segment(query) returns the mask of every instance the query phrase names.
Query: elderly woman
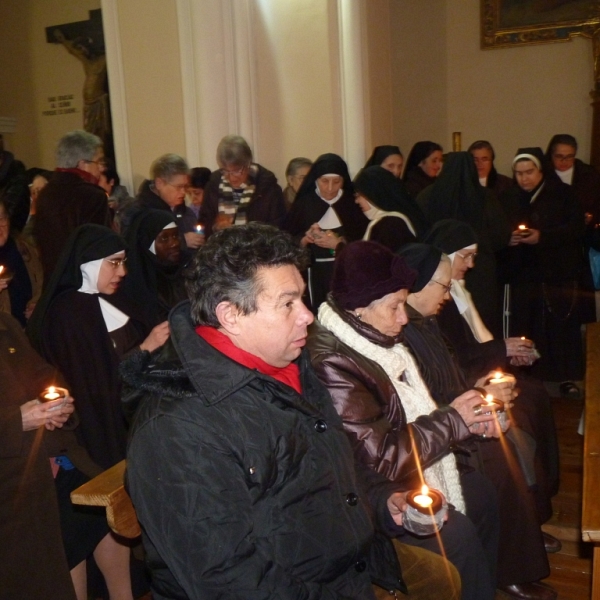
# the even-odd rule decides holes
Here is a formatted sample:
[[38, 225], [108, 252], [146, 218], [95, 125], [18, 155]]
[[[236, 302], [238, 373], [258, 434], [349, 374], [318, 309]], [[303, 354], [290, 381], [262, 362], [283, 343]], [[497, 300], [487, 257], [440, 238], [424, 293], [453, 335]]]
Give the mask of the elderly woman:
[[380, 166], [392, 173], [397, 178], [401, 178], [402, 170], [404, 163], [404, 159], [399, 147], [392, 145], [383, 145], [375, 147], [371, 156], [365, 164], [365, 169], [372, 166]]
[[354, 180], [354, 186], [357, 203], [370, 222], [363, 239], [375, 241], [384, 245], [393, 251], [423, 235], [429, 226], [420, 208], [406, 191], [402, 182], [387, 170], [379, 166], [373, 166], [362, 169]]
[[37, 202], [35, 222], [33, 226], [33, 235], [37, 244], [43, 269], [44, 285], [48, 282], [68, 237], [79, 226], [86, 223], [111, 226], [111, 219], [106, 194], [98, 185], [100, 175], [105, 165], [103, 146], [99, 137], [84, 131], [78, 130], [66, 134], [58, 143], [56, 154], [57, 167], [51, 181], [40, 191]]
[[305, 177], [309, 171], [313, 163], [310, 159], [301, 157], [291, 159], [286, 168], [285, 174], [288, 185], [283, 191], [286, 208], [288, 212], [296, 197], [296, 195]]
[[578, 308], [578, 279], [583, 266], [583, 239], [585, 228], [583, 210], [574, 195], [572, 187], [563, 183], [546, 163], [540, 148], [520, 148], [513, 161], [513, 170], [517, 185], [502, 196], [501, 201], [512, 229], [510, 246], [502, 256], [504, 280], [510, 287], [510, 319], [508, 335], [524, 335], [534, 340], [540, 350], [541, 358], [533, 368], [534, 374], [547, 381], [562, 382], [561, 391], [564, 395], [578, 395], [579, 390], [573, 382], [583, 379], [584, 367]]
[[[204, 235], [196, 231], [197, 216], [185, 203], [185, 198], [189, 183], [189, 168], [184, 158], [176, 154], [169, 153], [161, 156], [152, 163], [150, 172], [151, 178], [141, 184], [137, 197], [137, 203], [141, 208], [161, 210], [168, 213], [175, 221], [184, 246], [189, 252], [201, 246], [205, 240]], [[126, 215], [123, 221], [122, 231], [127, 232], [132, 211], [129, 216]]]
[[21, 236], [13, 237], [11, 233], [11, 222], [4, 201], [0, 199], [0, 312], [11, 314], [18, 320], [23, 327], [41, 293], [42, 281], [42, 269], [38, 258], [36, 249]]
[[[549, 567], [535, 503], [536, 498], [528, 486], [529, 482], [521, 469], [514, 467], [520, 463], [528, 471], [534, 471], [533, 465], [525, 464], [525, 459], [533, 463], [528, 444], [523, 454], [523, 432], [511, 427], [506, 435], [511, 444], [502, 444], [498, 441], [473, 438], [467, 446], [471, 456], [463, 459], [466, 464], [479, 469], [492, 480], [497, 490], [500, 510], [500, 548], [498, 560], [498, 586], [510, 596], [520, 598], [551, 598], [552, 592], [538, 582], [549, 575]], [[423, 244], [409, 244], [399, 251], [410, 266], [418, 271], [419, 275], [407, 298], [409, 322], [404, 331], [405, 342], [415, 357], [426, 384], [438, 406], [445, 406], [471, 385], [485, 386], [488, 393], [510, 405], [514, 395], [511, 382], [485, 384], [492, 374], [483, 374], [477, 382], [468, 382], [450, 350], [436, 320], [436, 315], [449, 297], [449, 282], [452, 275], [451, 261], [439, 249]], [[549, 502], [550, 514], [546, 511], [546, 519], [552, 514]], [[521, 396], [514, 403], [519, 404]]]
[[[168, 325], [164, 323], [152, 329], [144, 317], [144, 309], [129, 302], [117, 292], [125, 272], [125, 242], [110, 229], [94, 225], [84, 225], [74, 232], [67, 242], [64, 253], [33, 314], [28, 330], [32, 343], [49, 362], [62, 372], [77, 402], [80, 424], [76, 432], [79, 441], [97, 464], [106, 469], [125, 458], [127, 429], [120, 398], [121, 385], [118, 372], [120, 358], [130, 352], [154, 351], [168, 338]], [[121, 545], [112, 535], [108, 535], [95, 550], [75, 544], [70, 566], [73, 570], [77, 588], [85, 589], [86, 559], [92, 550], [106, 559], [108, 568], [102, 570], [110, 590], [112, 585], [117, 598], [131, 597], [129, 566], [129, 547]]]
[[[458, 361], [468, 381], [474, 381], [484, 375], [491, 369], [508, 371], [517, 377], [517, 385], [520, 390], [519, 400], [512, 410], [512, 418], [535, 442], [535, 463], [537, 486], [535, 495], [541, 522], [548, 520], [552, 513], [549, 499], [558, 492], [558, 446], [550, 399], [541, 381], [529, 376], [518, 367], [531, 365], [537, 358], [538, 354], [532, 342], [524, 337], [494, 339], [484, 328], [468, 292], [463, 284], [464, 274], [473, 262], [464, 258], [477, 251], [476, 237], [470, 226], [457, 221], [447, 220], [436, 223], [427, 240], [451, 257], [452, 275], [451, 300], [446, 303], [437, 318], [444, 335], [454, 348]], [[547, 549], [556, 549], [556, 543], [546, 538]]]
[[228, 135], [221, 140], [217, 148], [216, 159], [219, 169], [213, 173], [205, 189], [203, 205], [200, 211], [199, 220], [205, 227], [205, 233], [208, 238], [213, 232], [228, 227], [254, 221], [258, 221], [280, 227], [286, 212], [282, 190], [278, 183], [275, 174], [253, 161], [252, 150], [244, 138], [236, 135]]
[[301, 245], [309, 250], [311, 259], [308, 275], [308, 292], [311, 307], [315, 313], [320, 304], [324, 301], [329, 290], [336, 250], [340, 244], [361, 239], [369, 222], [355, 202], [353, 185], [345, 161], [336, 154], [329, 153], [319, 156], [305, 178], [298, 192], [296, 200], [287, 216], [283, 226]]
[[[331, 294], [319, 310], [318, 321], [309, 332], [308, 346], [313, 366], [319, 378], [328, 388], [355, 452], [357, 459], [409, 489], [419, 487], [424, 479], [428, 485], [441, 491], [452, 506], [449, 520], [440, 532], [445, 554], [458, 568], [462, 582], [462, 597], [482, 600], [494, 597], [494, 577], [497, 537], [497, 519], [494, 493], [490, 483], [477, 472], [460, 475], [452, 448], [470, 437], [473, 432], [498, 436], [496, 423], [491, 415], [476, 416], [474, 409], [482, 400], [479, 391], [470, 390], [460, 395], [447, 406], [438, 409], [425, 386], [410, 352], [400, 341], [402, 328], [407, 321], [404, 305], [415, 274], [404, 261], [379, 244], [363, 241], [347, 245], [337, 258]], [[402, 537], [403, 542], [440, 552], [437, 538], [419, 538], [408, 534]]]
[[479, 312], [487, 328], [497, 335], [501, 333], [501, 308], [497, 291], [497, 281], [495, 252], [507, 246], [510, 239], [511, 230], [505, 214], [495, 195], [480, 185], [473, 158], [469, 152], [455, 152], [449, 153], [444, 164], [444, 169], [433, 185], [419, 194], [417, 201], [431, 223], [450, 218], [459, 220], [469, 224], [477, 234], [479, 242], [479, 250], [476, 268], [467, 277], [467, 283]]
[[183, 265], [180, 240], [175, 222], [170, 215], [163, 211], [151, 210], [143, 210], [133, 216], [125, 238], [130, 249], [127, 256], [128, 274], [123, 283], [124, 292], [140, 304], [145, 306], [150, 316], [153, 325], [165, 321], [171, 309], [182, 300], [187, 299], [182, 273]]
[[434, 183], [442, 168], [443, 160], [443, 149], [439, 144], [429, 141], [420, 141], [414, 145], [408, 157], [402, 178], [411, 197], [416, 198], [421, 191], [430, 185]]

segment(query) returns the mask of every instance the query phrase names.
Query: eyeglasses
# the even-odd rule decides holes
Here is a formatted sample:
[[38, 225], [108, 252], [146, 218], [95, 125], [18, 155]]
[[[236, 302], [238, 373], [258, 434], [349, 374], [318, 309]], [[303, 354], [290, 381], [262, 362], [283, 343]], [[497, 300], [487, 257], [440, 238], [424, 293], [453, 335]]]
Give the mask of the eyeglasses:
[[565, 162], [574, 160], [576, 155], [574, 154], [563, 155], [561, 154], [553, 154], [552, 157], [556, 160], [561, 162]]
[[106, 167], [107, 163], [104, 159], [103, 159], [96, 161], [92, 160], [88, 160], [84, 159], [83, 162], [85, 162], [89, 164], [95, 164], [99, 167], [102, 168]]
[[110, 258], [103, 259], [107, 262], [111, 264], [114, 269], [116, 269], [120, 267], [121, 266], [126, 266], [123, 264], [127, 261], [127, 257], [123, 257], [122, 259], [108, 259]]
[[430, 280], [435, 283], [436, 283], [442, 287], [444, 288], [444, 292], [445, 294], [449, 294], [451, 290], [452, 286], [452, 284], [447, 284], [447, 285], [435, 280]]
[[476, 256], [477, 256], [477, 252], [470, 253], [466, 254], [462, 254], [456, 251], [456, 255], [463, 259], [466, 262], [471, 262], [474, 264]]
[[220, 171], [222, 175], [231, 176], [238, 176], [242, 175], [245, 170], [248, 169], [248, 165], [245, 165], [240, 168], [235, 170], [229, 170], [221, 168]]

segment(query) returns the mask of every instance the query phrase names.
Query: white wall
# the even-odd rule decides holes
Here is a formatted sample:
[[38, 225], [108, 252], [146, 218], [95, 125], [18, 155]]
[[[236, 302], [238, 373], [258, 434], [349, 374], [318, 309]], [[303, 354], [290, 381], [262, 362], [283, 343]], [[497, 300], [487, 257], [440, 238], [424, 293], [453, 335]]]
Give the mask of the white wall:
[[452, 131], [462, 131], [463, 149], [477, 139], [488, 139], [496, 148], [498, 169], [508, 174], [512, 157], [519, 146], [539, 145], [544, 149], [553, 133], [571, 133], [579, 140], [580, 156], [586, 161], [589, 157], [592, 111], [588, 92], [593, 88], [593, 67], [591, 41], [580, 37], [571, 42], [488, 50], [480, 50], [479, 0], [435, 0], [425, 3], [418, 0], [392, 0], [392, 22], [391, 26], [394, 82], [394, 132], [406, 153], [417, 140], [431, 139], [442, 144], [445, 150], [451, 150]]

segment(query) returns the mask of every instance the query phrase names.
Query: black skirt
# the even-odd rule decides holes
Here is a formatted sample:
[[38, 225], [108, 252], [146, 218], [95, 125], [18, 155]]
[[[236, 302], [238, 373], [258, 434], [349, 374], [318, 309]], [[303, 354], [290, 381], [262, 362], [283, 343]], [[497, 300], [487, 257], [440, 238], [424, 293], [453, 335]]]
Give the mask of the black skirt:
[[55, 482], [59, 507], [60, 522], [63, 541], [69, 569], [72, 569], [91, 555], [98, 544], [110, 531], [106, 518], [105, 509], [101, 507], [90, 507], [71, 504], [70, 493], [81, 485], [87, 482], [89, 478], [77, 469], [65, 470], [60, 467]]

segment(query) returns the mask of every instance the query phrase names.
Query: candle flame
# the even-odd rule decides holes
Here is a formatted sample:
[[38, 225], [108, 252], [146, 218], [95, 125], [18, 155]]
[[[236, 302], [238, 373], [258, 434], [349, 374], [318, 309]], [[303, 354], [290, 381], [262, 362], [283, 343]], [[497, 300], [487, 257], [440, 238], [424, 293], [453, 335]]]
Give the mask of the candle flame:
[[424, 495], [428, 495], [429, 493], [429, 489], [427, 485], [423, 485], [421, 489], [421, 494]]
[[503, 373], [500, 371], [496, 371], [494, 374], [494, 378], [498, 379], [502, 377]]
[[0, 275], [4, 270], [4, 266], [0, 265]]
[[520, 230], [524, 230], [527, 229], [526, 225], [522, 224], [518, 226], [519, 231]]
[[53, 393], [55, 392], [55, 388], [54, 386], [50, 386], [48, 389], [49, 393]]
[[520, 339], [524, 341], [526, 339], [525, 336], [522, 336]]
[[487, 394], [485, 398], [487, 403], [492, 403], [494, 399], [494, 398], [491, 394]]

